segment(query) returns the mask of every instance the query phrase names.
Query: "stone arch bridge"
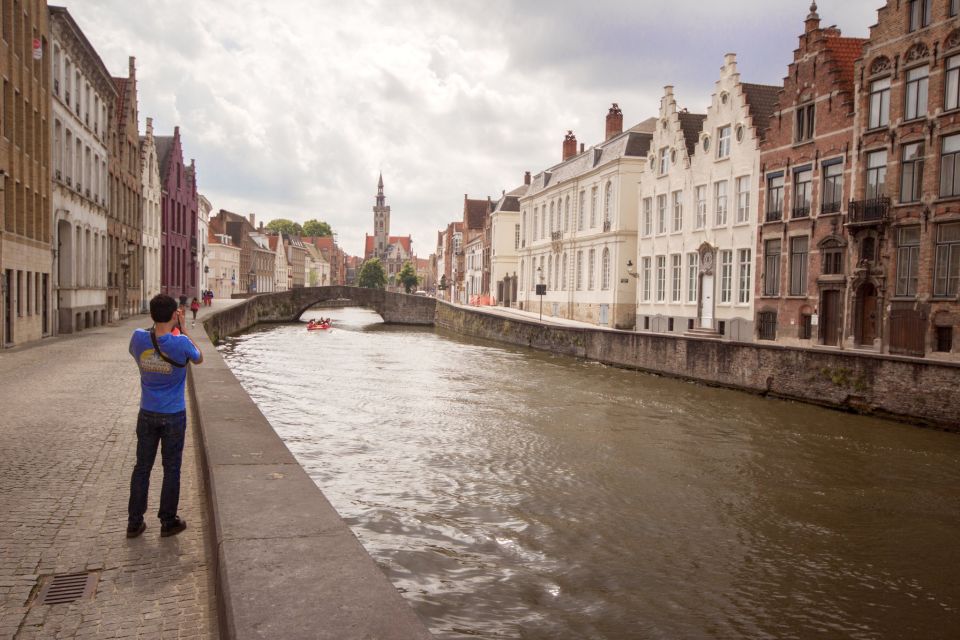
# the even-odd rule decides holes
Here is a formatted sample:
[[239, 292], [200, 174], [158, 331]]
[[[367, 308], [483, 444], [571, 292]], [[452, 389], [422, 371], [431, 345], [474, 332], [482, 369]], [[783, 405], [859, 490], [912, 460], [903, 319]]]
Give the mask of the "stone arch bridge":
[[268, 293], [252, 296], [241, 303], [209, 317], [204, 322], [207, 333], [214, 342], [222, 338], [260, 323], [296, 321], [308, 308], [319, 303], [332, 300], [349, 300], [356, 306], [368, 308], [379, 314], [387, 324], [434, 325], [436, 302], [434, 298], [389, 292], [383, 290], [344, 286], [318, 287], [298, 288], [282, 292]]

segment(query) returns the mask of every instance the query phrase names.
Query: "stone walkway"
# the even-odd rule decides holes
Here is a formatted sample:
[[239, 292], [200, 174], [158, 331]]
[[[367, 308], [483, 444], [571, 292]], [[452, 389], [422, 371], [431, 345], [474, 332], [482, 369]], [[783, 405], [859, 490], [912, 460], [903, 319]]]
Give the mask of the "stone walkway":
[[[71, 336], [57, 338], [0, 354], [0, 638], [218, 638], [214, 570], [211, 561], [208, 521], [196, 425], [190, 418], [183, 465], [180, 513], [190, 526], [176, 537], [160, 538], [156, 511], [162, 474], [159, 452], [152, 477], [146, 532], [138, 539], [125, 538], [127, 500], [136, 444], [135, 427], [139, 394], [138, 375], [127, 350], [131, 329], [151, 324], [146, 315]], [[94, 572], [97, 582], [94, 596], [68, 604], [36, 605], [37, 593], [54, 574]]]

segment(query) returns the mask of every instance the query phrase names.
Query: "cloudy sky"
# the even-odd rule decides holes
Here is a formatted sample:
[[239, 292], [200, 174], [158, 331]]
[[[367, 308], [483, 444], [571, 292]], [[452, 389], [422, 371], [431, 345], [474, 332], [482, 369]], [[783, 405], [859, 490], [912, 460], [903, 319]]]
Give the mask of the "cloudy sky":
[[[611, 102], [620, 103], [627, 127], [657, 113], [663, 85], [674, 84], [679, 103], [698, 113], [705, 109], [725, 53], [735, 52], [745, 82], [780, 84], [809, 8], [809, 0], [269, 0], [66, 0], [65, 4], [114, 75], [126, 74], [128, 55], [137, 56], [141, 131], [146, 117], [152, 115], [158, 134], [168, 134], [179, 124], [187, 157], [197, 160], [200, 189], [216, 208], [257, 214], [258, 220], [287, 217], [301, 222], [314, 217], [330, 222], [347, 252], [362, 255], [363, 235], [372, 231], [372, 208], [378, 172], [383, 171], [393, 235], [413, 234], [415, 252], [424, 258], [434, 250], [436, 231], [462, 215], [463, 194], [485, 199], [520, 185], [525, 169], [535, 173], [560, 160], [562, 136], [569, 128], [588, 146], [602, 140], [605, 114]], [[837, 24], [847, 36], [866, 36], [882, 0], [821, 0], [818, 8], [824, 24]]]

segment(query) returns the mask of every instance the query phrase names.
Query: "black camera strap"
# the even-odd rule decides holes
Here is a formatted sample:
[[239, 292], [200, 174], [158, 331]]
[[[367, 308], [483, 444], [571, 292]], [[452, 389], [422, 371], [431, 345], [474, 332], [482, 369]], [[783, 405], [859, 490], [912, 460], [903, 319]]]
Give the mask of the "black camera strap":
[[150, 328], [149, 332], [155, 352], [158, 356], [166, 362], [178, 368], [185, 368], [187, 363], [186, 362], [182, 364], [175, 361], [170, 358], [163, 353], [160, 348], [157, 340], [154, 328]]

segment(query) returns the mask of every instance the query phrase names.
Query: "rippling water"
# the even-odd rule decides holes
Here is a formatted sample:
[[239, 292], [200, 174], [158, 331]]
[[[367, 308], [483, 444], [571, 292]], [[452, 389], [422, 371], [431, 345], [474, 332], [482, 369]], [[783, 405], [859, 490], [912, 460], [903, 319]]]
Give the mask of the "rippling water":
[[426, 330], [384, 326], [371, 311], [348, 309], [311, 312], [303, 318], [333, 315], [335, 330], [307, 333], [301, 323], [262, 328], [228, 341], [220, 351], [294, 454], [391, 579], [439, 638], [605, 639], [658, 638], [960, 638], [960, 436], [672, 380]]

